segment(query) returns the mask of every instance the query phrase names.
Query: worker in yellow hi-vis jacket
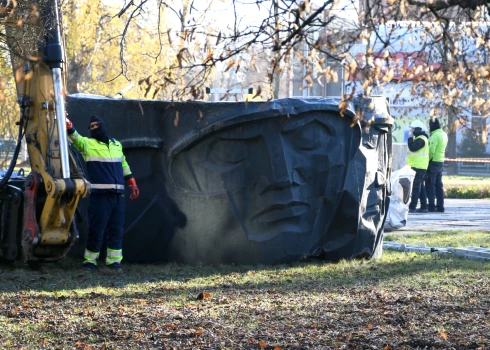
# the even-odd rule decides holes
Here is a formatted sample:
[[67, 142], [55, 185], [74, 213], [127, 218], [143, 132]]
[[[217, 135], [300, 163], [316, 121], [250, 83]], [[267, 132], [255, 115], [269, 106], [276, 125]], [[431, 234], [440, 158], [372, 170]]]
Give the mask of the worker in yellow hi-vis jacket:
[[444, 192], [442, 179], [442, 175], [446, 149], [448, 141], [448, 136], [441, 128], [440, 121], [436, 118], [429, 122], [430, 130], [429, 153], [429, 163], [426, 178], [426, 187], [428, 202], [428, 212], [444, 212]]
[[106, 234], [107, 249], [106, 266], [112, 269], [119, 269], [123, 257], [122, 252], [122, 247], [124, 216], [124, 187], [125, 181], [131, 189], [131, 199], [136, 200], [139, 195], [139, 190], [123, 152], [122, 146], [120, 142], [108, 136], [105, 123], [102, 118], [91, 116], [89, 122], [90, 138], [82, 136], [78, 133], [71, 122], [67, 118], [67, 128], [68, 134], [73, 144], [82, 154], [87, 166], [87, 170], [92, 189], [90, 197], [89, 214], [89, 230], [83, 266], [92, 271], [97, 267], [97, 262], [103, 242], [104, 234]]
[[424, 182], [429, 161], [429, 141], [428, 136], [424, 130], [424, 125], [420, 120], [416, 120], [411, 123], [412, 133], [408, 140], [408, 145], [409, 151], [407, 159], [407, 163], [416, 172], [412, 187], [411, 200], [409, 207], [409, 213], [421, 212], [422, 213], [427, 212], [427, 204], [423, 205], [426, 201], [426, 198], [421, 198], [422, 206], [418, 211], [416, 208], [420, 194], [425, 194]]

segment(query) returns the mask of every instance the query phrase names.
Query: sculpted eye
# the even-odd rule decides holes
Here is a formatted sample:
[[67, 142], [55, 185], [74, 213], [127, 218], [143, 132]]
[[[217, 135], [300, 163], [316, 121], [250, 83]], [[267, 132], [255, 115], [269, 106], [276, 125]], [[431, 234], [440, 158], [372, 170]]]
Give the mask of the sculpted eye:
[[209, 161], [225, 164], [236, 164], [241, 162], [248, 158], [249, 154], [249, 148], [250, 140], [232, 139], [218, 139], [213, 142], [211, 146], [207, 157]]
[[318, 148], [319, 142], [313, 138], [302, 137], [302, 135], [296, 144], [297, 145], [296, 148], [300, 150], [313, 150], [317, 148]]
[[305, 125], [289, 131], [285, 133], [286, 137], [290, 140], [293, 145], [295, 149], [303, 151], [312, 151], [320, 148], [329, 147], [331, 142], [332, 138], [335, 134], [334, 130], [329, 126], [325, 124], [318, 121], [314, 121]]

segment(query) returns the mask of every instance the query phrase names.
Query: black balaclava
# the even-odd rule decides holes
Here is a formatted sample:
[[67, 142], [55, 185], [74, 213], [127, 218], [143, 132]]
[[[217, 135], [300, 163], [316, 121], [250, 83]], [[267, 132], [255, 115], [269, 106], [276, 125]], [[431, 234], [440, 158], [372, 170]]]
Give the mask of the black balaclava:
[[432, 132], [436, 130], [441, 128], [440, 123], [438, 119], [438, 118], [433, 119], [435, 120], [430, 120], [429, 123], [430, 132]]
[[[103, 142], [107, 144], [109, 143], [109, 137], [107, 136], [107, 132], [105, 122], [101, 118], [94, 115], [93, 114], [90, 118], [89, 123], [90, 136], [95, 139], [101, 142]], [[91, 130], [90, 129], [90, 124], [94, 122], [99, 122], [99, 124], [98, 128]]]
[[421, 128], [417, 127], [416, 129], [415, 127], [413, 133], [415, 137], [419, 137], [417, 136], [423, 135], [427, 137], [428, 139], [428, 136], [426, 132]]

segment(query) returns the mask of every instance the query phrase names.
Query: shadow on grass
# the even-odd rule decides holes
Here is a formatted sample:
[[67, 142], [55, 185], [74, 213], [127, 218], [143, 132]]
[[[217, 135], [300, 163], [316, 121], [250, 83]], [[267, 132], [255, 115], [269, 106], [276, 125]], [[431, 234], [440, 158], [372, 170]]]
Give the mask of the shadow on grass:
[[[205, 266], [170, 264], [155, 265], [125, 264], [122, 273], [116, 273], [104, 267], [95, 272], [87, 272], [82, 270], [78, 261], [68, 259], [56, 264], [46, 264], [37, 272], [26, 266], [0, 266], [0, 293], [15, 293], [28, 291], [54, 293], [74, 292], [94, 296], [105, 297], [104, 288], [110, 289], [113, 294], [123, 293], [125, 297], [141, 297], [149, 294], [153, 297], [184, 294], [196, 295], [203, 291], [211, 293], [223, 290], [271, 290], [281, 291], [326, 289], [357, 286], [364, 287], [372, 287], [384, 281], [390, 281], [398, 278], [407, 279], [420, 274], [437, 275], [442, 272], [457, 270], [477, 273], [489, 265], [485, 262], [437, 255], [418, 255], [402, 253], [388, 253], [390, 259], [383, 258], [379, 261], [362, 261], [331, 263], [314, 260], [305, 261], [284, 265], [262, 266], [231, 265]], [[147, 284], [146, 288], [135, 288], [130, 286]]]

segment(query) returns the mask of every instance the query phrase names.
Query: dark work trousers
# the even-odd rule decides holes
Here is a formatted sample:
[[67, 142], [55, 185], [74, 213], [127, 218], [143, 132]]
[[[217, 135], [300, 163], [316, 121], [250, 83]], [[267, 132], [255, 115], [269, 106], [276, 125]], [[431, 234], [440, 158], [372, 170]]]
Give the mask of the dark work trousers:
[[[443, 166], [443, 162], [435, 162], [431, 161], [429, 164], [426, 177], [426, 187], [428, 202], [428, 211], [435, 211], [444, 212], [444, 194], [442, 178]], [[437, 206], [436, 203], [436, 198], [437, 200]]]
[[421, 183], [420, 197], [419, 195], [420, 203], [420, 208], [424, 209], [428, 209], [427, 197], [427, 193], [426, 188], [425, 181], [427, 178], [427, 171], [425, 177], [425, 178], [422, 184]]
[[104, 235], [106, 233], [106, 239], [107, 247], [111, 249], [118, 250], [122, 249], [122, 245], [124, 218], [125, 204], [123, 195], [119, 193], [107, 193], [102, 194], [90, 194], [90, 203], [88, 212], [89, 216], [89, 230], [86, 248], [93, 252], [100, 252], [103, 243]]
[[[421, 191], [421, 189], [424, 185], [424, 182], [426, 174], [426, 170], [425, 169], [421, 169], [411, 168], [416, 172], [412, 187], [411, 200], [410, 204], [409, 205], [409, 209], [415, 210], [417, 206], [417, 202], [418, 202]], [[424, 188], [424, 192], [425, 194], [425, 190]]]

